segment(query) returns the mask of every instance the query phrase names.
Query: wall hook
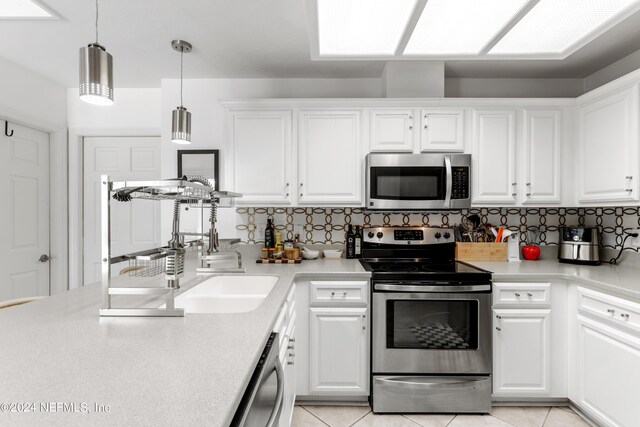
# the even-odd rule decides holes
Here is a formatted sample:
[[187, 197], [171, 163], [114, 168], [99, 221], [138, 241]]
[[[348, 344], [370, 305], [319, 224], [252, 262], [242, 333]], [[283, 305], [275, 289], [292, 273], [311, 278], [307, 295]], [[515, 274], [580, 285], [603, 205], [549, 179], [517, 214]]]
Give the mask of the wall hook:
[[5, 136], [9, 137], [13, 136], [14, 132], [14, 130], [11, 130], [11, 132], [9, 135], [8, 128], [8, 121], [5, 121]]

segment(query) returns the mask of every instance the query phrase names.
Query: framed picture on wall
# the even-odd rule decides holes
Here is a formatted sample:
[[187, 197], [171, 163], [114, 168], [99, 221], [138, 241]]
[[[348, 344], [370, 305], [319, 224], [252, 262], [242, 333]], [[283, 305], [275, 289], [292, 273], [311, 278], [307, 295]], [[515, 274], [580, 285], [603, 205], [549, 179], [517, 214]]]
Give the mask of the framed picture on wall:
[[185, 175], [190, 176], [201, 176], [208, 179], [215, 190], [219, 190], [219, 150], [178, 150], [177, 155], [177, 164], [178, 176], [181, 177]]

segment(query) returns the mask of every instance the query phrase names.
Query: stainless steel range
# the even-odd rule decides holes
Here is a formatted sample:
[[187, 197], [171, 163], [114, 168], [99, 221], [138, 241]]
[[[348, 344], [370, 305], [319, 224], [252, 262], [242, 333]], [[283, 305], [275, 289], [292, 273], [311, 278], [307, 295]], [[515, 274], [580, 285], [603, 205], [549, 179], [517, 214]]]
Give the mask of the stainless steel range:
[[492, 343], [491, 338], [491, 273], [455, 260], [455, 243], [452, 231], [448, 229], [421, 227], [386, 227], [364, 229], [362, 266], [372, 273], [372, 408], [375, 413], [399, 412], [408, 413], [448, 412], [463, 413], [489, 413], [491, 406]]

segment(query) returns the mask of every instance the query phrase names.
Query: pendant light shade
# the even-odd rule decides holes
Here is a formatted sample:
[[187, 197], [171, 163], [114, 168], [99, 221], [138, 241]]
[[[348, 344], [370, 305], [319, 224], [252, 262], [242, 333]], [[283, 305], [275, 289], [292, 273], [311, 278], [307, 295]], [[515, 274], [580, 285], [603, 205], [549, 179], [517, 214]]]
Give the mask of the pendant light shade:
[[113, 77], [113, 60], [111, 54], [108, 53], [105, 48], [98, 43], [98, 27], [99, 13], [98, 0], [94, 3], [96, 8], [95, 23], [96, 42], [92, 43], [85, 47], [80, 48], [79, 74], [80, 78], [79, 85], [79, 91], [80, 99], [86, 102], [96, 105], [110, 105], [114, 103]]
[[180, 40], [173, 40], [171, 43], [172, 48], [180, 53], [180, 106], [173, 110], [172, 115], [172, 129], [171, 138], [173, 143], [180, 144], [191, 144], [191, 114], [183, 105], [182, 99], [183, 97], [183, 53], [189, 53], [192, 49], [192, 45], [186, 41]]
[[85, 47], [80, 48], [80, 83], [79, 85], [80, 97], [83, 101], [97, 105], [110, 105], [114, 103], [113, 80], [113, 72], [112, 55], [106, 52], [105, 48], [95, 42]]
[[181, 106], [172, 111], [172, 131], [171, 136], [172, 142], [179, 144], [191, 144], [191, 113]]

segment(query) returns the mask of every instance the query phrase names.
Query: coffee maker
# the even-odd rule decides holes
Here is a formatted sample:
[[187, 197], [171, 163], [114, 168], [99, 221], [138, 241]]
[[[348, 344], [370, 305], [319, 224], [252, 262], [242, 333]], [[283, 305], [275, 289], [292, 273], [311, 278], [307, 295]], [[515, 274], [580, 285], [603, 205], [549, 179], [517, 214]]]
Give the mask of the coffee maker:
[[566, 226], [564, 227], [559, 227], [559, 243], [558, 258], [559, 262], [568, 263], [594, 265], [600, 264], [600, 235], [597, 227], [577, 226]]

